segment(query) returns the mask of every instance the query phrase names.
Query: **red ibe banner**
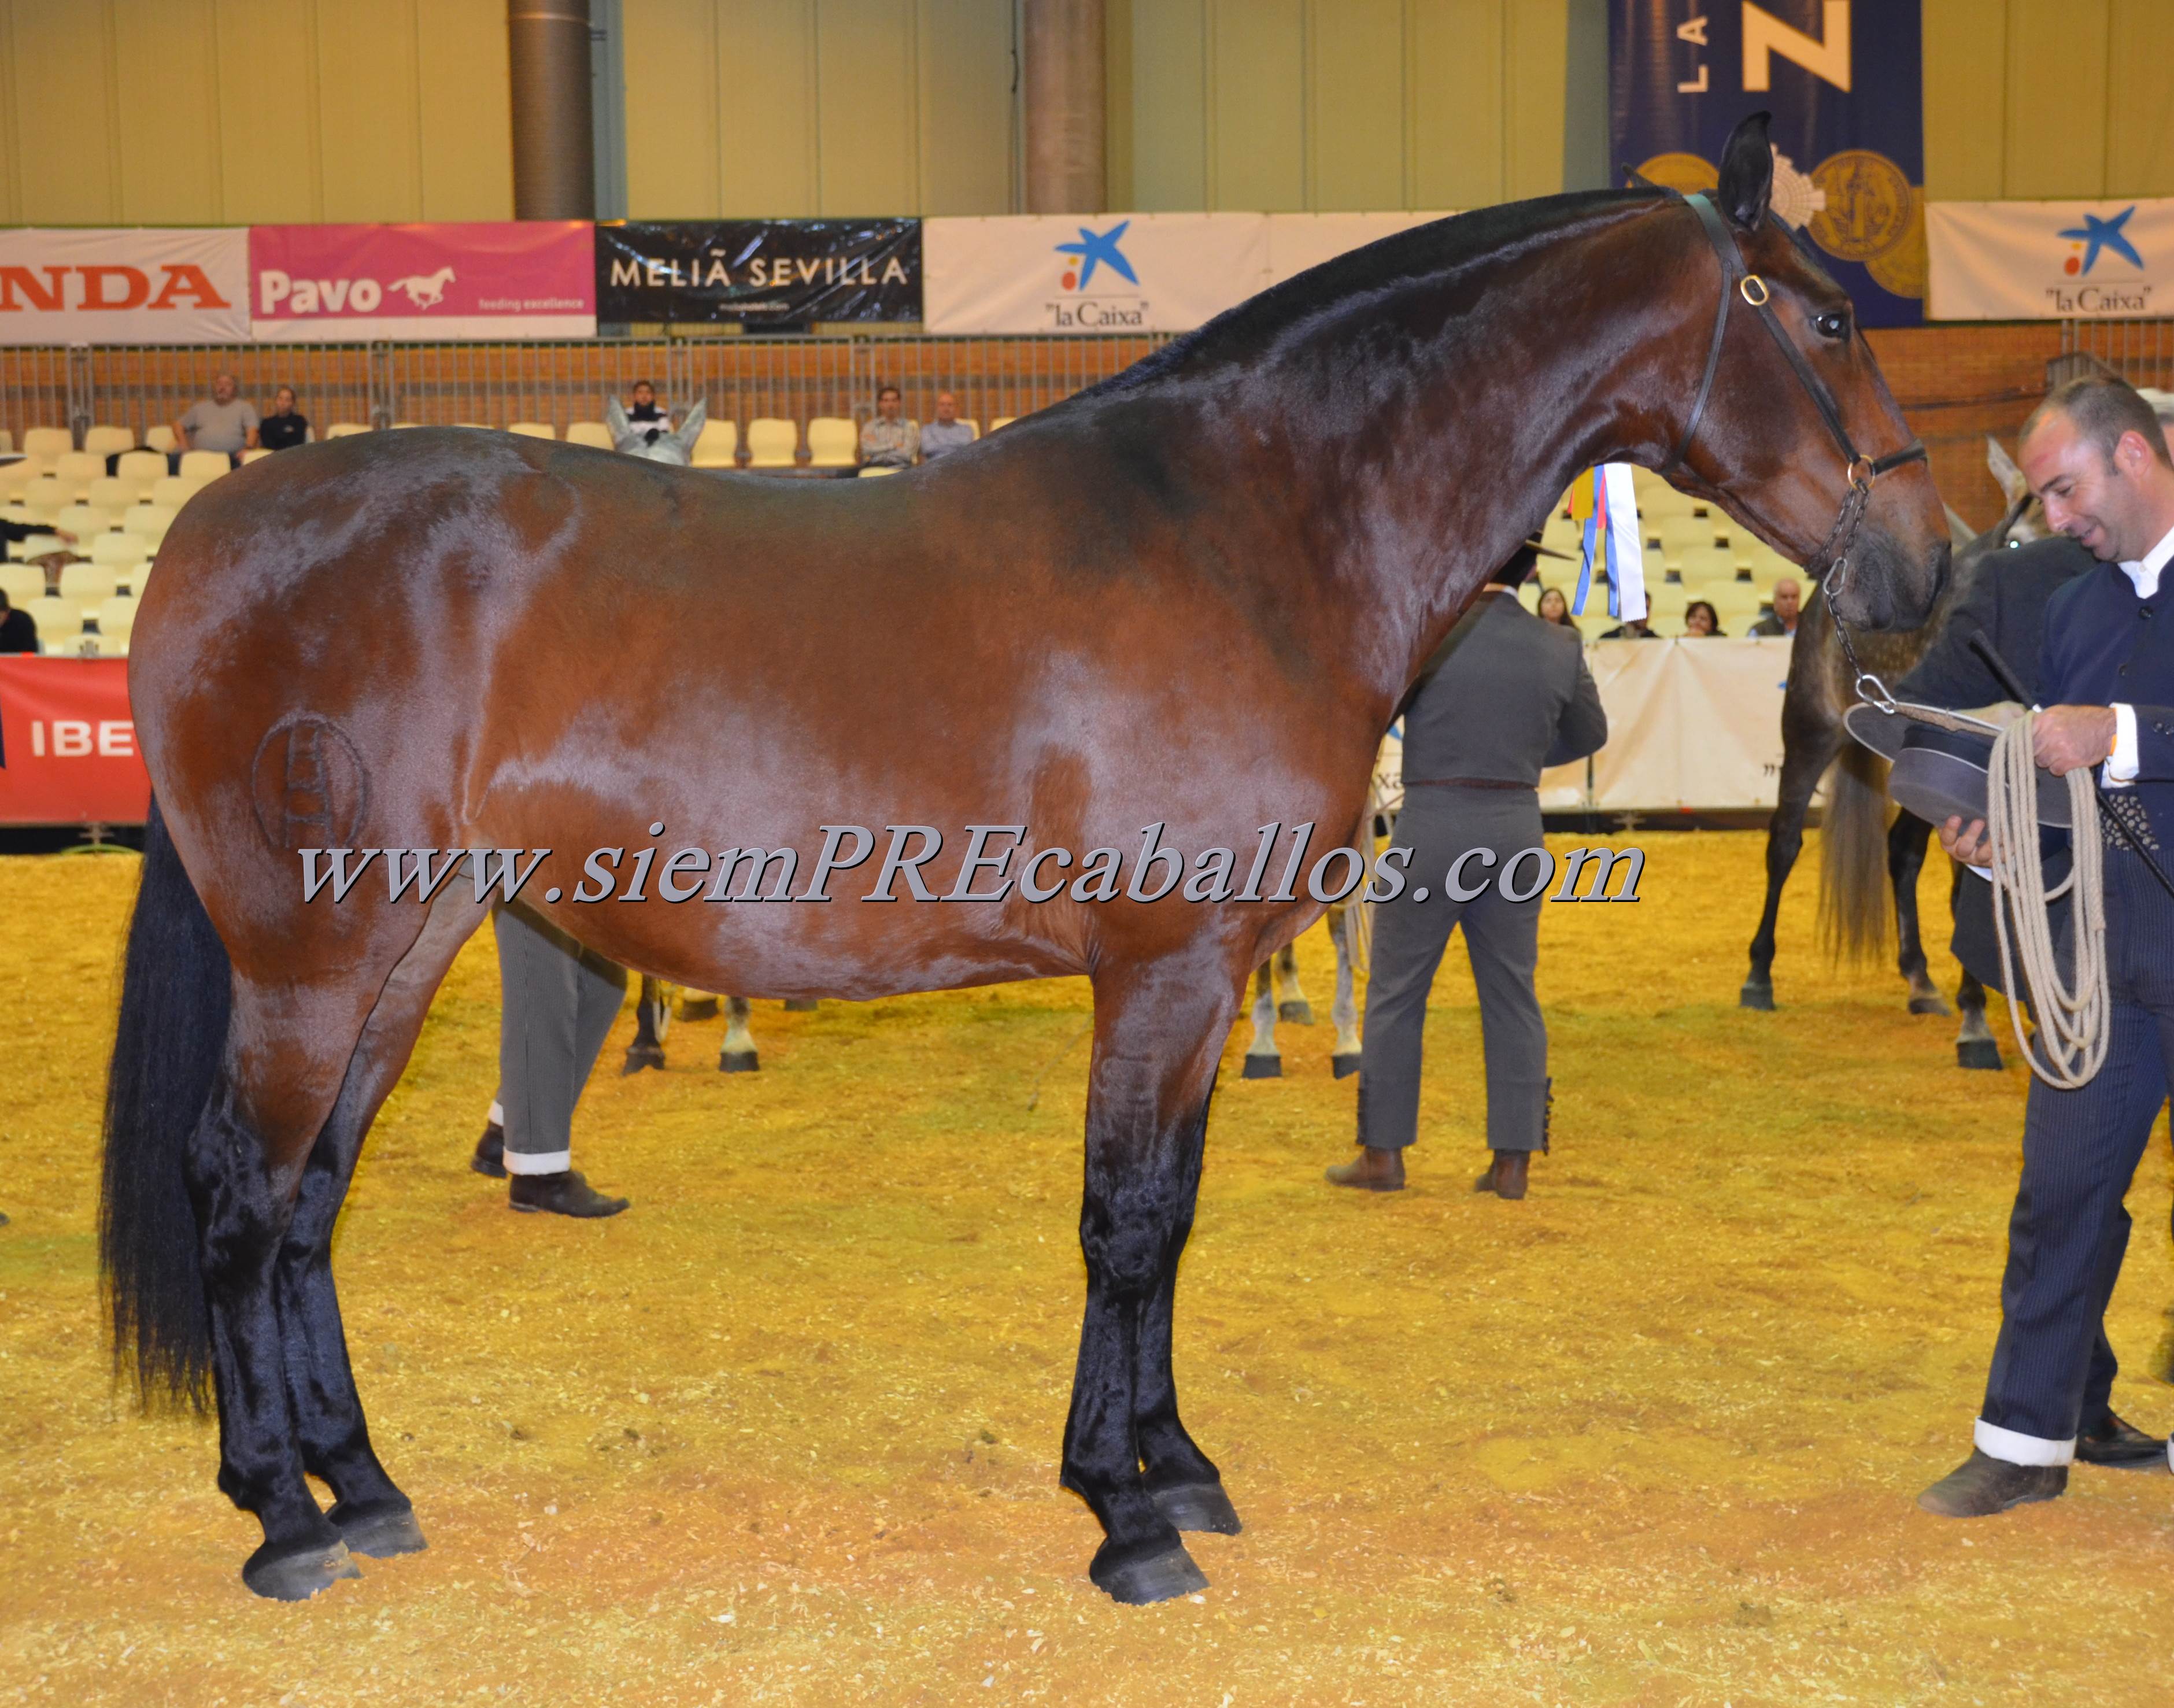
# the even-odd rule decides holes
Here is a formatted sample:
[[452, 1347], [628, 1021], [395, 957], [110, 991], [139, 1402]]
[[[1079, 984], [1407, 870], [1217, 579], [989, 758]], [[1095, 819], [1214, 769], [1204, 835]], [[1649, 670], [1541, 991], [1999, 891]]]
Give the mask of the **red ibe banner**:
[[51, 658], [26, 655], [0, 658], [0, 825], [140, 824], [147, 817], [150, 781], [138, 748], [128, 698], [126, 660]]

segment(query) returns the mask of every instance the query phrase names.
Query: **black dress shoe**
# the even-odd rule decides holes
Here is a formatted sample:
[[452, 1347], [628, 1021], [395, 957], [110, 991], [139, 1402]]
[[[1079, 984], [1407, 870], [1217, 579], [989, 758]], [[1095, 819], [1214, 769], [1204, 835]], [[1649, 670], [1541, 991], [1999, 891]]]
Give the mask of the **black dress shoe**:
[[1927, 1511], [1950, 1518], [1990, 1516], [2024, 1504], [2052, 1500], [2064, 1493], [2068, 1475], [2067, 1466], [2021, 1466], [1996, 1458], [1975, 1449], [1968, 1460], [1945, 1478], [1928, 1488], [1918, 1498], [1918, 1505]]
[[2097, 1424], [2079, 1433], [2074, 1455], [2079, 1462], [2139, 1471], [2155, 1471], [2169, 1467], [2167, 1442], [2146, 1434], [2107, 1410]]
[[598, 1218], [613, 1216], [629, 1208], [630, 1199], [602, 1196], [589, 1186], [581, 1173], [570, 1170], [543, 1175], [514, 1175], [510, 1181], [509, 1201], [511, 1208], [523, 1213], [547, 1212], [579, 1218]]
[[492, 1178], [506, 1178], [507, 1171], [503, 1164], [504, 1132], [500, 1123], [494, 1122], [487, 1124], [479, 1138], [471, 1161], [471, 1169], [479, 1173]]

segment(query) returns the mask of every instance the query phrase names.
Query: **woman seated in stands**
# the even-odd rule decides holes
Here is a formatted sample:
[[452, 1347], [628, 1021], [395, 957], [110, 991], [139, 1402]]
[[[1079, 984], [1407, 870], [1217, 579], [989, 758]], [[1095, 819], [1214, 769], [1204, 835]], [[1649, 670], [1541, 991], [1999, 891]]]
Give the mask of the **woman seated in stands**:
[[1694, 600], [1686, 606], [1685, 638], [1700, 638], [1722, 635], [1722, 632], [1718, 626], [1717, 613], [1714, 606], [1706, 600]]
[[296, 392], [290, 386], [281, 386], [277, 390], [271, 412], [262, 419], [258, 430], [258, 444], [263, 448], [277, 451], [300, 446], [307, 441], [309, 431], [308, 419], [296, 410]]
[[1543, 621], [1562, 626], [1576, 627], [1570, 613], [1566, 596], [1560, 588], [1548, 587], [1542, 592], [1538, 603], [1537, 613]]

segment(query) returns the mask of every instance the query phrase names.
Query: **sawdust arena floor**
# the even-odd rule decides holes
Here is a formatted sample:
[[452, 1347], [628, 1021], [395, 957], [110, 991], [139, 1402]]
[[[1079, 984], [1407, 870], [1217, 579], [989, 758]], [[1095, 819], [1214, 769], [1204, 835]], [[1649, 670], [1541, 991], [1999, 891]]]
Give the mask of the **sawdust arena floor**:
[[[137, 1414], [110, 1385], [95, 1293], [95, 1129], [117, 944], [136, 865], [132, 857], [0, 860], [6, 1026], [1, 1029], [0, 1701], [152, 1704], [2166, 1704], [2174, 1694], [2174, 1478], [2079, 1467], [2065, 1499], [1970, 1524], [1923, 1516], [1913, 1495], [1964, 1457], [1993, 1334], [2025, 1078], [1955, 1069], [1950, 1020], [1909, 1017], [1891, 973], [1831, 971], [1814, 950], [1809, 868], [1784, 914], [1776, 1015], [1735, 1006], [1761, 880], [1757, 835], [1652, 835], [1640, 905], [1548, 909], [1541, 970], [1557, 1075], [1554, 1147], [1522, 1204], [1473, 1195], [1482, 1130], [1476, 1010], [1454, 947], [1438, 986], [1413, 1189], [1388, 1197], [1331, 1191], [1319, 1171], [1349, 1154], [1354, 1083], [1329, 1076], [1331, 952], [1318, 929], [1301, 947], [1318, 1025], [1282, 1029], [1288, 1078], [1241, 1082], [1234, 1035], [1214, 1111], [1199, 1220], [1182, 1276], [1177, 1361], [1188, 1423], [1226, 1474], [1246, 1533], [1192, 1539], [1209, 1591], [1147, 1610], [1115, 1607], [1084, 1580], [1097, 1527], [1055, 1478], [1083, 1282], [1075, 1241], [1087, 992], [1070, 981], [784, 1013], [758, 1003], [759, 1075], [717, 1075], [718, 1022], [674, 1030], [669, 1072], [619, 1078], [624, 1019], [579, 1118], [576, 1162], [635, 1207], [605, 1224], [518, 1216], [466, 1164], [494, 1079], [496, 976], [486, 932], [464, 952], [365, 1156], [337, 1248], [349, 1340], [380, 1451], [414, 1501], [431, 1547], [291, 1607], [254, 1600], [235, 1575], [257, 1532], [215, 1492], [209, 1428]], [[2148, 1374], [2174, 1293], [2163, 1138], [2130, 1194], [2136, 1232], [2111, 1318], [2124, 1414], [2163, 1433], [2174, 1397]], [[1928, 872], [1926, 909], [1944, 941], [1944, 873]]]

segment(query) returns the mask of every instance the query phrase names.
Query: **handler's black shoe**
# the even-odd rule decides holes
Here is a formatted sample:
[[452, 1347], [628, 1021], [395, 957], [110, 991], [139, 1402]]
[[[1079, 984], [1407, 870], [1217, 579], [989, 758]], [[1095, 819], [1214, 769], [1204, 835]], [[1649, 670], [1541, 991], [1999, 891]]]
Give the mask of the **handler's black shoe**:
[[1991, 1516], [2020, 1505], [2055, 1499], [2064, 1492], [2068, 1477], [2067, 1466], [2025, 1467], [2000, 1460], [1975, 1448], [1970, 1458], [1947, 1477], [1930, 1486], [1918, 1497], [1918, 1505], [1925, 1511], [1942, 1516], [1965, 1517]]
[[548, 1212], [578, 1218], [599, 1218], [614, 1215], [629, 1208], [630, 1199], [602, 1196], [589, 1186], [581, 1172], [571, 1170], [544, 1175], [514, 1175], [510, 1181], [509, 1207], [521, 1213]]
[[470, 1162], [472, 1169], [479, 1174], [494, 1178], [505, 1178], [508, 1176], [503, 1162], [505, 1137], [502, 1125], [495, 1122], [486, 1124]]
[[2074, 1456], [2079, 1462], [2139, 1471], [2155, 1471], [2169, 1467], [2167, 1441], [2148, 1435], [2107, 1410], [2096, 1425], [2079, 1434]]

